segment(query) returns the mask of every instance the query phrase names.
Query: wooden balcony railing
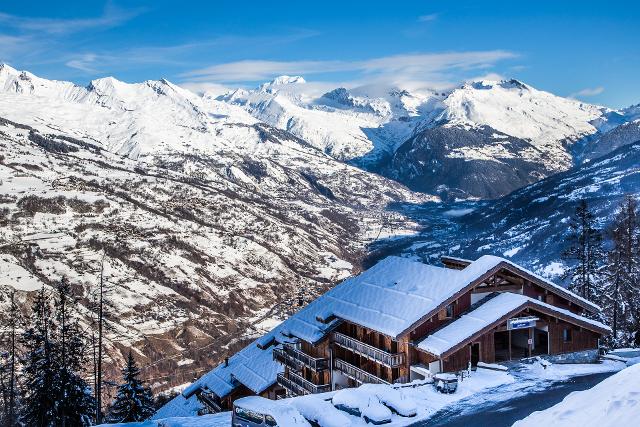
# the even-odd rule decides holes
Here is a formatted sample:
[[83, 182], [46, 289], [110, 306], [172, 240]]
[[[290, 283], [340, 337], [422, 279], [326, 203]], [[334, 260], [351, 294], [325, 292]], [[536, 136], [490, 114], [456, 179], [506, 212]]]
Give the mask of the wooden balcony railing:
[[317, 358], [309, 355], [303, 352], [297, 345], [293, 344], [283, 344], [283, 350], [286, 355], [295, 360], [302, 363], [311, 369], [315, 371], [320, 371], [325, 370], [329, 368], [329, 358]]
[[317, 385], [309, 381], [292, 371], [289, 371], [285, 373], [277, 373], [277, 383], [288, 390], [295, 395], [300, 395], [313, 394], [327, 392], [331, 390], [331, 384], [321, 385]]
[[360, 341], [356, 339], [334, 331], [333, 336], [333, 342], [342, 347], [357, 353], [369, 359], [389, 367], [394, 368], [403, 364], [405, 360], [405, 353], [390, 353]]
[[274, 360], [292, 369], [297, 371], [301, 371], [303, 367], [303, 363], [293, 358], [288, 354], [281, 348], [274, 348], [272, 351], [273, 360]]
[[201, 392], [197, 394], [197, 398], [207, 407], [207, 413], [215, 413], [223, 411], [221, 403], [219, 398], [214, 394], [210, 392]]
[[388, 384], [388, 382], [374, 375], [344, 361], [340, 359], [334, 359], [334, 368], [338, 370], [348, 377], [349, 377], [361, 383]]

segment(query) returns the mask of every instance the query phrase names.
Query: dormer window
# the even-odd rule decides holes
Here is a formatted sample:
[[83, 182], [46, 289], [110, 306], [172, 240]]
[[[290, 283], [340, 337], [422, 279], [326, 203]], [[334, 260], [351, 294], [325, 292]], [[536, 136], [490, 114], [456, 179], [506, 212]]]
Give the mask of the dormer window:
[[448, 305], [447, 304], [445, 311], [445, 318], [449, 319], [454, 317], [454, 304], [452, 303]]

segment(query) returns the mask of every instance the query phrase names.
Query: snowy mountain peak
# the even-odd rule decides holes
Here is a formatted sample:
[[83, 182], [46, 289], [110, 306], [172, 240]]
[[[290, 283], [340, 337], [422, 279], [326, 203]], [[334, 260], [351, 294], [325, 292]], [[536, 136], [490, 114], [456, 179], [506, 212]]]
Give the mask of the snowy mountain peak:
[[0, 66], [0, 75], [18, 75], [19, 71], [9, 65], [5, 63], [1, 63]]
[[305, 79], [303, 77], [299, 76], [291, 76], [283, 75], [278, 77], [277, 77], [271, 81], [271, 85], [278, 85], [291, 84], [306, 83]]
[[303, 84], [307, 82], [303, 77], [299, 76], [293, 76], [283, 75], [275, 78], [269, 82], [261, 85], [259, 89], [267, 89], [275, 87], [282, 86], [297, 84]]

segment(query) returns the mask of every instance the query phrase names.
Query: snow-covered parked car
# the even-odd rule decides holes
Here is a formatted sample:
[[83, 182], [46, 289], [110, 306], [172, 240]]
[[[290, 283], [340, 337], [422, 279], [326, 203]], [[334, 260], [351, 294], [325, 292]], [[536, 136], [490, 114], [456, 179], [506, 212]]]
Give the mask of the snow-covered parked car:
[[309, 421], [312, 426], [327, 427], [344, 427], [350, 424], [349, 417], [335, 407], [328, 401], [322, 399], [312, 395], [307, 396], [302, 396], [291, 400], [291, 405], [295, 407], [304, 418]]
[[458, 385], [458, 380], [456, 374], [446, 373], [439, 373], [434, 376], [434, 385], [437, 391], [442, 393], [449, 394], [455, 393], [457, 389]]
[[392, 411], [381, 403], [375, 393], [359, 388], [353, 389], [344, 389], [337, 392], [332, 398], [332, 402], [335, 407], [352, 415], [362, 417], [368, 423], [376, 425], [391, 423]]
[[374, 394], [382, 404], [389, 408], [392, 412], [404, 417], [414, 417], [417, 413], [417, 406], [413, 399], [406, 397], [403, 392], [390, 386], [374, 384], [365, 384], [359, 389], [368, 391]]
[[236, 400], [233, 405], [232, 422], [232, 427], [294, 427], [311, 427], [308, 421], [290, 404], [271, 400], [257, 396], [250, 396]]

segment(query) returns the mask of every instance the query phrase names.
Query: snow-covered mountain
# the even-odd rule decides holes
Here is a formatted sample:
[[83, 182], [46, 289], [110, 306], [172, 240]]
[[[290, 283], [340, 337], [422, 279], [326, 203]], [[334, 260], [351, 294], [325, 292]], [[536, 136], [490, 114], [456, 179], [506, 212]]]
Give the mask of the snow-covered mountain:
[[581, 199], [585, 199], [599, 221], [599, 226], [604, 229], [612, 221], [617, 207], [626, 195], [633, 195], [640, 200], [640, 137], [636, 142], [624, 145], [608, 155], [532, 184], [497, 200], [476, 202], [444, 203], [429, 203], [422, 205], [397, 205], [394, 210], [410, 216], [424, 226], [420, 236], [412, 236], [402, 240], [394, 239], [392, 248], [384, 242], [377, 242], [372, 253], [378, 257], [383, 256], [391, 251], [409, 256], [416, 256], [432, 262], [442, 255], [450, 255], [473, 259], [484, 254], [493, 254], [507, 257], [548, 277], [558, 281], [565, 265], [560, 255], [565, 249], [569, 221]]
[[205, 94], [206, 99], [221, 101], [243, 108], [255, 118], [276, 127], [286, 130], [307, 141], [313, 146], [335, 158], [346, 161], [360, 159], [362, 163], [374, 162], [386, 153], [394, 150], [396, 145], [409, 137], [418, 121], [421, 106], [428, 104], [432, 95], [413, 95], [405, 91], [391, 90], [379, 97], [372, 97], [361, 91], [350, 91], [344, 88], [338, 88], [319, 94], [307, 89], [305, 80], [300, 77], [282, 76], [253, 90], [239, 89], [224, 95], [212, 98]]
[[517, 80], [469, 82], [453, 90], [415, 94], [399, 89], [361, 88], [348, 90], [343, 87], [315, 95], [302, 78], [285, 76], [252, 90], [237, 90], [214, 99], [241, 107], [257, 119], [293, 133], [331, 156], [389, 176], [417, 190], [457, 198], [494, 198], [553, 174], [567, 170], [582, 158], [576, 155], [577, 150], [605, 154], [618, 146], [607, 141], [583, 149], [585, 142], [596, 140], [599, 135], [629, 121], [633, 115], [627, 110], [618, 111], [556, 96], [536, 89]]
[[212, 153], [222, 150], [247, 151], [245, 134], [240, 126], [264, 123], [297, 136], [302, 144], [314, 148], [328, 156], [392, 178], [415, 190], [450, 198], [495, 198], [555, 173], [567, 170], [575, 164], [607, 153], [633, 138], [621, 136], [637, 129], [629, 123], [640, 116], [638, 106], [622, 110], [614, 110], [556, 96], [515, 80], [470, 82], [452, 90], [411, 93], [400, 88], [369, 87], [323, 90], [299, 77], [281, 76], [252, 90], [240, 89], [215, 97], [206, 93], [200, 96], [164, 80], [130, 84], [111, 78], [97, 79], [84, 88], [68, 82], [45, 80], [5, 65], [0, 67], [0, 113], [10, 119], [24, 122], [39, 129], [54, 128], [74, 136], [96, 140], [107, 150], [134, 158], [169, 151]]
[[412, 221], [401, 215], [385, 214], [383, 210], [389, 202], [427, 200], [394, 182], [331, 159], [310, 148], [300, 147], [295, 137], [264, 125], [247, 126], [236, 129], [252, 147], [251, 156], [230, 151], [213, 155], [173, 152], [148, 157], [146, 162], [118, 156], [89, 141], [51, 133], [44, 134], [28, 126], [2, 119], [0, 123], [0, 306], [6, 304], [6, 294], [17, 287], [22, 301], [29, 298], [29, 292], [67, 276], [87, 308], [98, 281], [99, 261], [103, 250], [107, 256], [106, 278], [112, 288], [111, 356], [121, 361], [120, 349], [133, 342], [148, 369], [145, 375], [168, 387], [189, 381], [196, 370], [210, 368], [245, 339], [269, 325], [338, 280], [357, 271], [368, 243], [391, 232], [412, 231]]
[[[240, 89], [218, 97], [198, 95], [164, 80], [130, 84], [111, 78], [95, 79], [87, 87], [43, 78], [2, 65], [0, 69], [0, 303], [11, 288], [18, 287], [22, 301], [43, 283], [48, 286], [63, 275], [67, 276], [87, 307], [97, 280], [96, 265], [103, 250], [107, 253], [107, 269], [115, 303], [111, 355], [118, 360], [122, 348], [132, 342], [149, 368], [144, 373], [164, 388], [188, 381], [242, 344], [242, 340], [255, 334], [346, 275], [356, 272], [368, 259], [390, 251], [428, 257], [459, 244], [492, 252], [515, 251], [515, 242], [491, 245], [491, 232], [520, 235], [498, 228], [509, 209], [522, 214], [532, 230], [537, 227], [522, 203], [542, 203], [524, 198], [450, 205], [441, 203], [435, 193], [452, 198], [494, 198], [569, 168], [580, 158], [590, 160], [580, 171], [597, 171], [603, 181], [609, 173], [630, 173], [634, 166], [620, 162], [620, 169], [597, 169], [601, 161], [592, 159], [615, 148], [630, 151], [632, 135], [634, 120], [640, 117], [637, 107], [616, 111], [554, 96], [516, 81], [469, 83], [453, 90], [413, 93], [397, 88], [318, 89], [299, 77], [280, 77], [253, 90]], [[463, 215], [469, 208], [491, 219], [473, 226]], [[542, 185], [538, 200], [555, 191], [556, 183]], [[415, 234], [422, 226], [426, 232], [408, 241], [398, 237]]]
[[133, 343], [147, 367], [145, 374], [164, 388], [189, 381], [197, 371], [207, 369], [252, 336], [343, 277], [357, 271], [370, 241], [394, 233], [411, 232], [415, 224], [401, 214], [385, 213], [387, 203], [433, 200], [430, 196], [413, 193], [400, 184], [336, 160], [289, 133], [260, 122], [240, 108], [219, 101], [211, 102], [163, 80], [128, 85], [111, 78], [96, 80], [86, 87], [41, 78], [3, 66], [0, 70], [0, 276], [0, 305], [6, 304], [6, 294], [16, 287], [23, 302], [42, 284], [49, 286], [66, 275], [88, 309], [97, 280], [97, 263], [103, 250], [107, 255], [107, 276], [113, 290], [111, 357], [121, 361], [120, 349]]

